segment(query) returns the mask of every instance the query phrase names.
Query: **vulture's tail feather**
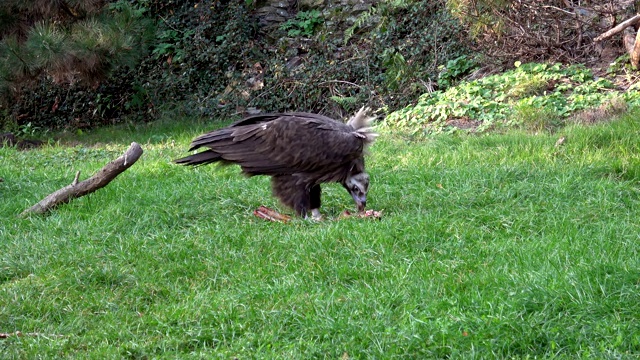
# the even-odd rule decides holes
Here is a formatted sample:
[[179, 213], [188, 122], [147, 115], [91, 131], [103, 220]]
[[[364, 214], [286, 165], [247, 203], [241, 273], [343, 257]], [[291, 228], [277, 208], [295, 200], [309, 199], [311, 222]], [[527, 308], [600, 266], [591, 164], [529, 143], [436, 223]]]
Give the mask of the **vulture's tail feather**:
[[232, 134], [234, 129], [222, 129], [215, 131], [201, 135], [194, 139], [190, 145], [189, 151], [191, 151], [216, 143], [228, 142], [233, 141]]
[[177, 164], [185, 165], [190, 166], [195, 166], [208, 164], [216, 162], [222, 160], [221, 155], [211, 150], [207, 150], [199, 153], [182, 158], [173, 161]]

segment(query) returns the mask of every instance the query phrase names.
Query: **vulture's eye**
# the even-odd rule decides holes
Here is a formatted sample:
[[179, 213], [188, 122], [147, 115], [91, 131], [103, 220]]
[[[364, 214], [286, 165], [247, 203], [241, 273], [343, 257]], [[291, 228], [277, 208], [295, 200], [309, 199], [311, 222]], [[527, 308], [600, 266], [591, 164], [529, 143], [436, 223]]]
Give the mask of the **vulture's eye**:
[[357, 193], [359, 192], [359, 188], [357, 186], [353, 186], [352, 188], [352, 192]]

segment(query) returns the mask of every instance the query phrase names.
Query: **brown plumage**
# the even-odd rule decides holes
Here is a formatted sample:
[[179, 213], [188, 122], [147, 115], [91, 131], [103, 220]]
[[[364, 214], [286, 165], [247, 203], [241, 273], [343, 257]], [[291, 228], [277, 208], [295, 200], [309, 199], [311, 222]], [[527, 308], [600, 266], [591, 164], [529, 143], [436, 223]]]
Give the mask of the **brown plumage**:
[[193, 140], [189, 151], [205, 148], [208, 150], [174, 161], [186, 165], [202, 165], [217, 162], [228, 164], [234, 163], [240, 165], [243, 172], [249, 176], [260, 175], [271, 176], [273, 193], [286, 205], [294, 209], [297, 214], [304, 217], [311, 211], [314, 218], [320, 218], [320, 183], [335, 182], [341, 183], [352, 196], [361, 212], [366, 204], [366, 194], [368, 190], [369, 178], [364, 165], [364, 150], [367, 145], [373, 142], [377, 134], [373, 133], [369, 125], [373, 119], [366, 116], [368, 109], [363, 108], [345, 124], [322, 115], [307, 113], [279, 113], [254, 115], [241, 120], [227, 127], [204, 134]]

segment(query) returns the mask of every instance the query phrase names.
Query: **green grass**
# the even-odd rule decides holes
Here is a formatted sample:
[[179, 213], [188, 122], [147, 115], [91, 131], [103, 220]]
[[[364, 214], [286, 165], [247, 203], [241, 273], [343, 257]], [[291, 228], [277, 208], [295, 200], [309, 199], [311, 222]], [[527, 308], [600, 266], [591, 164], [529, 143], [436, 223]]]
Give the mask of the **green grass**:
[[[211, 166], [192, 169], [171, 165], [170, 160], [183, 155], [190, 138], [215, 125], [191, 121], [105, 129], [78, 137], [83, 146], [56, 145], [24, 152], [0, 148], [0, 301], [0, 333], [24, 332], [41, 334], [0, 339], [0, 359], [54, 358], [137, 359], [164, 358], [352, 358], [637, 358], [640, 354], [640, 126], [637, 111], [617, 121], [590, 127], [571, 127], [556, 135], [513, 132], [483, 136], [452, 135], [416, 142], [386, 132], [372, 148], [368, 164], [372, 179], [368, 207], [385, 212], [381, 221], [366, 219], [329, 220], [319, 223], [299, 219], [287, 224], [271, 223], [254, 217], [251, 211], [263, 204], [287, 212], [271, 197], [268, 178], [243, 178], [236, 167], [219, 168]], [[51, 192], [71, 182], [76, 171], [81, 169], [84, 179], [124, 152], [132, 140], [143, 144], [145, 152], [138, 162], [104, 189], [59, 208], [49, 215], [20, 218], [16, 215]], [[331, 218], [354, 206], [347, 193], [337, 185], [325, 187], [323, 212]], [[568, 137], [564, 146], [553, 146], [560, 135]]]

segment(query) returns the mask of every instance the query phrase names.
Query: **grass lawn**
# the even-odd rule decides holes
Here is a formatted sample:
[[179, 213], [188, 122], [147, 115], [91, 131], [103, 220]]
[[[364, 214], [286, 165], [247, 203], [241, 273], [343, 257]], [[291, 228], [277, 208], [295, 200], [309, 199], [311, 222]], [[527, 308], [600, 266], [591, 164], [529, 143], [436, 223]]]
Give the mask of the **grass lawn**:
[[[58, 145], [20, 152], [10, 148], [0, 148], [0, 271], [0, 333], [12, 335], [0, 340], [0, 359], [69, 358], [119, 359], [184, 358], [378, 359], [409, 358], [639, 358], [640, 349], [640, 127], [638, 110], [619, 120], [590, 127], [568, 127], [560, 133], [535, 135], [517, 132], [476, 136], [452, 135], [414, 142], [386, 132], [372, 148], [368, 163], [372, 184], [368, 201], [369, 209], [384, 210], [382, 219], [335, 219], [343, 210], [355, 208], [348, 194], [338, 185], [325, 186], [323, 212], [330, 219], [321, 223], [298, 219], [287, 224], [269, 223], [251, 214], [261, 204], [291, 213], [271, 197], [268, 178], [242, 178], [237, 167], [206, 166], [193, 169], [170, 164], [170, 160], [184, 155], [191, 137], [218, 125], [192, 121], [104, 129], [74, 138], [82, 145]], [[136, 164], [103, 189], [60, 207], [47, 216], [17, 217], [19, 213], [53, 191], [70, 183], [78, 169], [82, 180], [122, 154], [133, 140], [142, 144], [145, 152]], [[554, 146], [559, 136], [567, 136], [564, 146]], [[17, 330], [28, 335], [12, 336]]]

